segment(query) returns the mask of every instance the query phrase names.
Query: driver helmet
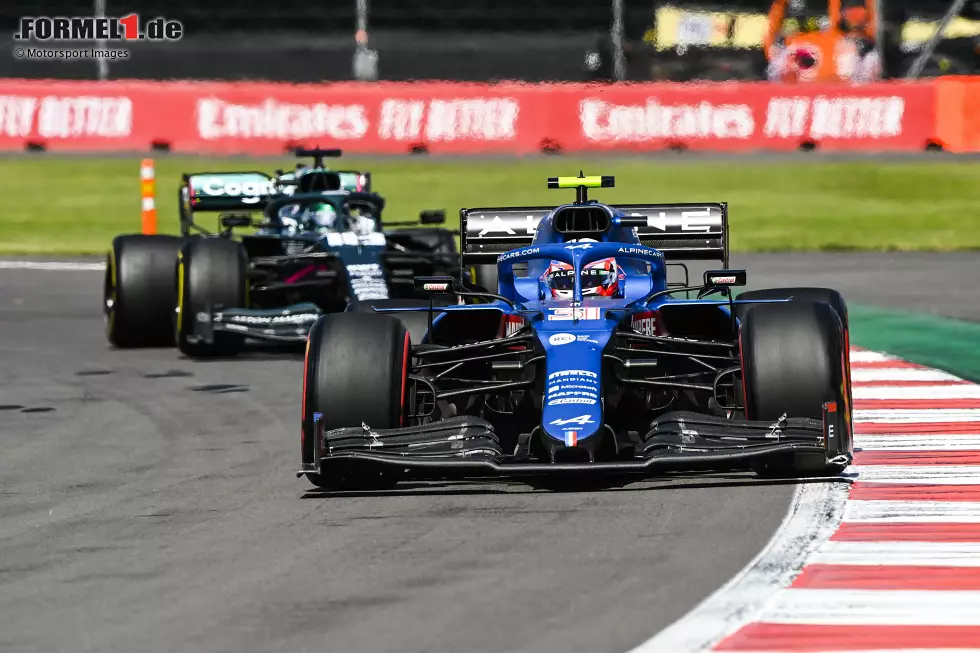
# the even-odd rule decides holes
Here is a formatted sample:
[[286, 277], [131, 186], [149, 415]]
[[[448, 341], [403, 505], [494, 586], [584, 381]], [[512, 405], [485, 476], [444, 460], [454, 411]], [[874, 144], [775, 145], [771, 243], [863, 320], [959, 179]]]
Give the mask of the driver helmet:
[[317, 229], [330, 229], [335, 227], [338, 215], [336, 210], [330, 203], [319, 202], [310, 206], [307, 211], [306, 221], [310, 228]]
[[[620, 271], [613, 257], [587, 264], [581, 271], [583, 297], [590, 296], [615, 297], [619, 292]], [[553, 299], [572, 299], [574, 290], [574, 269], [570, 264], [553, 260], [543, 275]]]

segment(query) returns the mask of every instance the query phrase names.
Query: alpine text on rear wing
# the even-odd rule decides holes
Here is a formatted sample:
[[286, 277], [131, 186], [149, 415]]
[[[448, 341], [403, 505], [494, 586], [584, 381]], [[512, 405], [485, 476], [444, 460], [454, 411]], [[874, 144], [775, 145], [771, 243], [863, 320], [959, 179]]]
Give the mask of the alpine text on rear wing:
[[[606, 205], [627, 216], [641, 216], [646, 218], [646, 224], [635, 228], [642, 244], [662, 251], [668, 260], [720, 260], [727, 268], [729, 253], [727, 203], [674, 203], [670, 204], [650, 204]], [[532, 243], [539, 222], [558, 207], [505, 207], [461, 209], [461, 251], [464, 264], [493, 263], [502, 252]]]

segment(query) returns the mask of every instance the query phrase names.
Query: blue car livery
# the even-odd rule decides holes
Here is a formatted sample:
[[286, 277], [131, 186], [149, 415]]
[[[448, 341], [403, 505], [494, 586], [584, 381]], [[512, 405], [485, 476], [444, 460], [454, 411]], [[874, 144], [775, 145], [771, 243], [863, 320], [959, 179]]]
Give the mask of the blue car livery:
[[[449, 277], [416, 277], [415, 287], [421, 296], [454, 298], [450, 304], [420, 308], [376, 305], [374, 319], [399, 319], [413, 335], [404, 370], [382, 370], [378, 374], [403, 374], [404, 401], [396, 429], [365, 417], [356, 425], [332, 414], [325, 389], [315, 387], [315, 367], [335, 364], [311, 331], [305, 397], [303, 472], [324, 487], [326, 477], [343, 478], [353, 467], [371, 474], [437, 474], [449, 470], [535, 479], [587, 475], [617, 478], [667, 469], [749, 465], [762, 475], [836, 474], [851, 458], [849, 367], [843, 309], [797, 297], [736, 298], [732, 289], [746, 284], [746, 272], [729, 268], [727, 207], [724, 203], [610, 205], [587, 199], [588, 188], [614, 186], [612, 177], [550, 178], [548, 187], [576, 189], [576, 202], [555, 207], [464, 209], [461, 213], [461, 265], [496, 264], [496, 292], [466, 287]], [[722, 265], [704, 271], [702, 282], [691, 285], [686, 262], [715, 260]], [[684, 272], [684, 282], [667, 282], [671, 265]], [[323, 333], [336, 326], [324, 318]]]

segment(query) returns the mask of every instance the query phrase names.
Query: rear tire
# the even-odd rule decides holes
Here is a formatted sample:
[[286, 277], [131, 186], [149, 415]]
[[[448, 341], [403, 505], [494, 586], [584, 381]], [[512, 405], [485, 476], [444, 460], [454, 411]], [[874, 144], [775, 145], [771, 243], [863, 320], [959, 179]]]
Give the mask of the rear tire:
[[[397, 428], [404, 424], [405, 396], [411, 343], [409, 333], [399, 320], [386, 315], [348, 312], [322, 316], [311, 329], [304, 371], [302, 422], [302, 455], [304, 463], [313, 462], [315, 441], [313, 414], [321, 413], [324, 430], [366, 425], [379, 429]], [[316, 487], [338, 490], [367, 489], [388, 489], [397, 482], [398, 476], [390, 472], [352, 466], [348, 472], [340, 476], [308, 474], [308, 478]]]
[[241, 349], [244, 339], [243, 335], [221, 331], [214, 331], [211, 343], [195, 339], [195, 322], [200, 314], [210, 315], [216, 307], [231, 308], [247, 308], [247, 256], [243, 246], [237, 242], [222, 238], [197, 238], [188, 241], [181, 251], [178, 263], [178, 306], [176, 324], [176, 340], [179, 351], [192, 358], [202, 358], [218, 356], [233, 356]]
[[[788, 304], [758, 305], [747, 313], [740, 330], [740, 336], [746, 416], [750, 420], [777, 422], [783, 415], [822, 420], [824, 402], [844, 403], [849, 394], [845, 357], [843, 328], [838, 314], [829, 304], [818, 302], [793, 302]], [[760, 476], [785, 478], [831, 473], [826, 455], [792, 453], [770, 457], [753, 464], [753, 468]]]
[[112, 345], [123, 348], [158, 346], [165, 347], [174, 345], [174, 312], [177, 305], [177, 259], [182, 240], [177, 236], [133, 234], [115, 237], [107, 257], [104, 284], [103, 308], [105, 317], [107, 338]]

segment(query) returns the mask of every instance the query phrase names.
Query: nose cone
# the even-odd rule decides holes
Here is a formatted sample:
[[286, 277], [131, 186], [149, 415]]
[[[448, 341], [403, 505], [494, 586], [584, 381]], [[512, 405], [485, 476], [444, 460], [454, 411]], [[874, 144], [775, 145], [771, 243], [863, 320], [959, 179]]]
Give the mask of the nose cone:
[[564, 332], [539, 332], [538, 336], [546, 353], [546, 380], [542, 414], [542, 427], [547, 436], [568, 446], [576, 446], [582, 441], [595, 435], [602, 425], [601, 374], [604, 348], [609, 338], [609, 332], [580, 331], [576, 333]]

